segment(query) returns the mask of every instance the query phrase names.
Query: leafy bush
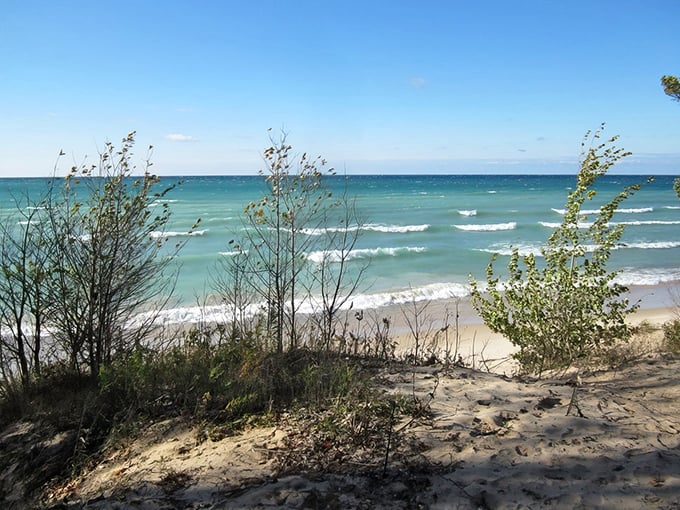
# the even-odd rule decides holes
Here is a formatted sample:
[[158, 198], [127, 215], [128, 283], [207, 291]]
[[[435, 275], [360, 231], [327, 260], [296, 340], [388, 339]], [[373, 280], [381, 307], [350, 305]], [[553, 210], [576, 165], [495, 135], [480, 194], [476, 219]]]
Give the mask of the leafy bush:
[[101, 392], [111, 409], [116, 409], [118, 423], [133, 418], [175, 415], [185, 415], [220, 424], [229, 429], [237, 428], [252, 415], [281, 410], [297, 402], [314, 408], [340, 395], [345, 395], [366, 384], [366, 379], [357, 368], [358, 364], [336, 354], [299, 349], [282, 352], [273, 352], [255, 342], [245, 340], [214, 345], [200, 335], [188, 334], [181, 343], [163, 351], [138, 350], [129, 356], [115, 360], [111, 365], [102, 369], [100, 375]]
[[616, 272], [606, 269], [611, 250], [618, 244], [624, 231], [623, 225], [610, 222], [620, 203], [640, 188], [640, 184], [627, 187], [599, 209], [588, 224], [588, 214], [582, 209], [585, 201], [592, 201], [597, 193], [595, 185], [611, 166], [630, 154], [612, 145], [618, 137], [599, 143], [603, 126], [593, 134], [587, 133], [582, 144], [581, 165], [575, 188], [568, 196], [562, 223], [552, 234], [542, 252], [543, 264], [533, 254], [521, 257], [517, 249], [513, 250], [508, 266], [508, 280], [502, 283], [494, 271], [494, 256], [487, 268], [487, 298], [477, 280], [471, 279], [473, 305], [491, 329], [506, 336], [519, 350], [515, 356], [524, 372], [541, 374], [544, 370], [566, 368], [575, 362], [594, 354], [602, 347], [630, 337], [630, 329], [625, 320], [626, 315], [637, 309], [637, 304], [630, 305], [625, 295], [629, 289], [615, 281]]
[[0, 378], [0, 426], [19, 418], [23, 413], [27, 405], [24, 388], [20, 380], [10, 377]]
[[680, 319], [676, 319], [667, 322], [663, 324], [664, 339], [664, 343], [667, 349], [673, 352], [680, 352]]

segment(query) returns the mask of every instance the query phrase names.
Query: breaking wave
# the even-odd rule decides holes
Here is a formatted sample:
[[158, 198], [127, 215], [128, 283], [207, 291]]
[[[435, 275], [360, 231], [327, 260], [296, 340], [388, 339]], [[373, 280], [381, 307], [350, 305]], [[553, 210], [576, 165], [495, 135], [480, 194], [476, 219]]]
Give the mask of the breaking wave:
[[[641, 226], [658, 225], [680, 225], [680, 221], [672, 220], [640, 220], [636, 221], [611, 222], [607, 225]], [[538, 223], [543, 226], [549, 228], [557, 228], [562, 224], [557, 222], [549, 222], [539, 221]], [[578, 222], [578, 228], [583, 229], [590, 228], [593, 224], [593, 222]]]
[[515, 229], [517, 225], [516, 222], [509, 222], [507, 223], [488, 224], [470, 225], [462, 225], [456, 224], [452, 226], [458, 229], [465, 231], [502, 231], [511, 230]]
[[189, 236], [201, 236], [208, 232], [208, 228], [203, 230], [198, 230], [189, 232], [171, 231], [165, 232], [161, 231], [157, 231], [151, 232], [150, 237], [155, 239], [160, 238], [180, 237]]
[[320, 251], [311, 252], [305, 255], [307, 259], [315, 263], [319, 264], [325, 261], [334, 262], [339, 262], [343, 260], [343, 254], [345, 260], [361, 259], [385, 256], [389, 256], [393, 257], [405, 253], [421, 253], [428, 250], [424, 247], [381, 247], [369, 249], [356, 249], [344, 253], [340, 250]]
[[[644, 207], [640, 208], [625, 208], [617, 209], [617, 213], [630, 214], [647, 213], [655, 211], [653, 207]], [[601, 209], [587, 209], [582, 211], [581, 209], [580, 214], [585, 215], [599, 214], [601, 211]], [[551, 208], [551, 210], [563, 216], [566, 212], [566, 209]]]
[[[470, 293], [469, 285], [460, 283], [434, 283], [415, 288], [370, 294], [361, 294], [351, 297], [340, 309], [345, 310], [351, 310], [376, 309], [387, 306], [430, 300], [435, 300], [467, 297]], [[201, 322], [229, 322], [234, 310], [232, 306], [226, 304], [214, 305], [181, 307], [158, 311], [140, 313], [128, 322], [127, 327], [139, 326], [155, 316], [156, 325], [189, 324], [195, 324]], [[313, 297], [300, 303], [299, 312], [305, 314], [313, 313], [321, 309], [321, 303], [318, 297]], [[253, 316], [259, 313], [263, 313], [263, 304], [250, 304], [245, 311], [246, 316]]]
[[430, 226], [429, 224], [413, 225], [394, 225], [372, 224], [368, 224], [360, 226], [339, 227], [315, 228], [302, 229], [301, 232], [307, 235], [314, 236], [324, 235], [328, 233], [341, 232], [345, 230], [350, 231], [355, 231], [359, 230], [386, 233], [398, 233], [419, 232], [426, 231]]

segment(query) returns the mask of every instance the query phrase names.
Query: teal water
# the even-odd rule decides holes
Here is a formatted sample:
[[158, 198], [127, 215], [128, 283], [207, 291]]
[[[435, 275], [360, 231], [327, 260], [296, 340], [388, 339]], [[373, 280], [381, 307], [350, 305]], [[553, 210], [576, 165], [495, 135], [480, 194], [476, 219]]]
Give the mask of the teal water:
[[[328, 178], [328, 185], [337, 193], [345, 192], [356, 200], [356, 207], [364, 223], [351, 264], [362, 265], [371, 260], [354, 303], [355, 308], [371, 308], [399, 302], [412, 298], [433, 299], [467, 295], [468, 274], [482, 280], [492, 252], [500, 254], [496, 268], [503, 270], [512, 247], [518, 247], [522, 253], [538, 253], [553, 229], [560, 221], [567, 194], [575, 182], [575, 176], [509, 176], [475, 175], [425, 176], [356, 176]], [[221, 258], [230, 255], [229, 240], [238, 236], [243, 227], [241, 216], [245, 205], [260, 198], [264, 191], [262, 177], [211, 176], [207, 177], [163, 178], [163, 184], [184, 181], [166, 197], [172, 212], [166, 235], [188, 241], [176, 261], [181, 265], [176, 297], [185, 311], [211, 293], [211, 283]], [[629, 285], [653, 286], [663, 284], [680, 285], [680, 201], [672, 190], [672, 176], [661, 176], [625, 202], [613, 220], [627, 224], [623, 245], [612, 254], [611, 268], [621, 270], [620, 280]], [[13, 197], [38, 192], [45, 184], [45, 179], [0, 179], [0, 209], [5, 213], [14, 208]], [[585, 207], [593, 210], [628, 184], [646, 181], [646, 177], [611, 175], [600, 180], [596, 202]], [[200, 229], [189, 238], [186, 234], [197, 218], [201, 218]]]

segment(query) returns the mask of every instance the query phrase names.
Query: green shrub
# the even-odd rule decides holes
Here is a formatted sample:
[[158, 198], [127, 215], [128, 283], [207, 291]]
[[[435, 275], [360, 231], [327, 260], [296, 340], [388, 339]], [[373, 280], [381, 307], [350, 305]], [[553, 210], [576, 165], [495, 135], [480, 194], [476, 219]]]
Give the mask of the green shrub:
[[0, 427], [14, 420], [18, 419], [23, 415], [28, 404], [25, 389], [20, 379], [8, 378], [6, 379], [0, 379]]
[[283, 409], [297, 402], [309, 407], [320, 406], [329, 400], [350, 393], [366, 384], [367, 378], [362, 376], [351, 361], [334, 353], [298, 349], [282, 352], [271, 352], [257, 343], [245, 340], [214, 345], [189, 334], [182, 343], [164, 351], [154, 351], [139, 349], [128, 356], [118, 359], [100, 371], [100, 385], [102, 397], [108, 404], [113, 422], [117, 422], [144, 417], [151, 418], [170, 415], [186, 415], [236, 428], [251, 416]]
[[672, 352], [680, 352], [680, 319], [675, 319], [664, 323], [663, 327], [664, 337], [664, 344], [666, 348]]
[[638, 190], [640, 185], [628, 186], [589, 218], [582, 208], [586, 201], [592, 201], [597, 193], [595, 187], [598, 178], [619, 160], [629, 154], [612, 145], [616, 137], [599, 144], [601, 128], [590, 139], [590, 132], [583, 141], [581, 166], [574, 190], [569, 193], [562, 222], [548, 239], [547, 247], [542, 250], [543, 261], [532, 255], [521, 257], [515, 247], [508, 263], [508, 280], [502, 283], [494, 271], [495, 256], [487, 267], [487, 298], [476, 280], [472, 279], [472, 303], [490, 329], [504, 335], [519, 349], [514, 356], [524, 372], [541, 374], [544, 370], [568, 368], [576, 362], [595, 355], [618, 340], [628, 340], [631, 331], [624, 318], [637, 308], [637, 304], [630, 305], [626, 296], [628, 288], [615, 282], [616, 273], [606, 268], [610, 253], [619, 243], [625, 226], [610, 222], [621, 202]]

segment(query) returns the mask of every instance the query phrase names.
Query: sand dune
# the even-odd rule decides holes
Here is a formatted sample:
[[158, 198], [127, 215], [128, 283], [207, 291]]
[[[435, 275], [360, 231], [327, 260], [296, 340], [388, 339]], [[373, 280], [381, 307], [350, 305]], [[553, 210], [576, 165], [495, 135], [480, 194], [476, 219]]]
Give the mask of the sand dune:
[[[433, 509], [522, 508], [674, 508], [680, 505], [680, 424], [677, 403], [680, 396], [680, 360], [649, 353], [639, 355], [637, 362], [614, 371], [603, 371], [584, 376], [572, 402], [574, 387], [561, 379], [525, 380], [468, 368], [438, 366], [384, 369], [383, 391], [414, 396], [429, 404], [429, 414], [416, 420], [405, 419], [393, 428], [400, 431], [389, 452], [384, 472], [385, 448], [366, 456], [366, 452], [354, 452], [333, 470], [281, 471], [281, 459], [309, 452], [314, 436], [300, 433], [299, 424], [282, 422], [275, 427], [251, 429], [237, 435], [215, 440], [197, 438], [197, 430], [176, 420], [158, 423], [126, 448], [118, 451], [59, 493], [69, 501], [80, 503], [82, 508], [215, 508], [244, 509], [267, 508], [429, 508]], [[323, 453], [330, 456], [334, 445]]]
[[[48, 502], [56, 508], [133, 508], [156, 509], [179, 508], [243, 509], [282, 508], [429, 508], [433, 509], [524, 508], [625, 508], [680, 508], [680, 413], [676, 404], [680, 398], [680, 359], [659, 353], [660, 330], [650, 331], [627, 347], [629, 362], [614, 370], [584, 372], [577, 387], [566, 377], [538, 380], [513, 377], [512, 344], [474, 321], [461, 320], [456, 351], [465, 366], [410, 366], [406, 363], [384, 367], [379, 375], [382, 392], [414, 398], [425, 411], [416, 418], [407, 417], [382, 433], [372, 449], [352, 449], [345, 445], [324, 441], [300, 419], [282, 417], [275, 426], [252, 428], [228, 437], [206, 435], [205, 429], [178, 418], [156, 423], [75, 478], [52, 488]], [[0, 434], [0, 451], [22, 463], [22, 439], [37, 434], [31, 424], [17, 423]], [[7, 471], [0, 474], [0, 492], [6, 494], [8, 508], [22, 508], [25, 487], [11, 476], [16, 466], [10, 463]], [[647, 321], [658, 324], [674, 316], [671, 309], [648, 309], [633, 315], [632, 322]], [[404, 324], [394, 320], [394, 329], [401, 328], [398, 351], [406, 356], [415, 348]], [[40, 449], [56, 448], [63, 433], [55, 432], [55, 438], [41, 437]]]

